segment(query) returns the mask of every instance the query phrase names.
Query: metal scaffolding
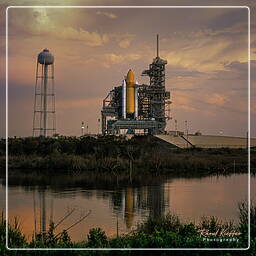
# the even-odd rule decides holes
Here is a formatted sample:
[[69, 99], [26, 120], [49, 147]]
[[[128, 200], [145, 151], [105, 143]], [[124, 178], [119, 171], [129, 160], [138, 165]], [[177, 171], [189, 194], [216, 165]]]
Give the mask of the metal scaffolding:
[[44, 49], [38, 56], [37, 60], [36, 75], [35, 91], [34, 102], [33, 130], [33, 136], [41, 136], [45, 137], [53, 135], [56, 131], [55, 105], [55, 99], [54, 76], [54, 56], [50, 53], [48, 49]]
[[120, 130], [127, 130], [128, 133], [136, 133], [136, 130], [144, 130], [145, 133], [154, 134], [161, 134], [165, 132], [166, 122], [170, 119], [169, 112], [169, 105], [171, 104], [170, 97], [170, 92], [165, 89], [165, 65], [167, 65], [167, 61], [162, 59], [159, 57], [158, 36], [157, 34], [157, 56], [149, 66], [149, 69], [142, 72], [142, 76], [149, 76], [149, 85], [145, 84], [136, 84], [136, 91], [138, 99], [138, 116], [124, 119], [122, 115], [122, 86], [118, 86], [113, 89], [103, 101], [103, 108], [101, 112], [102, 116], [102, 134], [116, 134], [120, 133]]

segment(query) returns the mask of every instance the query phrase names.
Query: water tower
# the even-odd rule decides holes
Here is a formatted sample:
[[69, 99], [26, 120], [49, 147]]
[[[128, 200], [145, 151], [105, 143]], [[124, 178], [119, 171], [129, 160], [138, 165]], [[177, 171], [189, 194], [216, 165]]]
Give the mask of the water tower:
[[54, 56], [50, 53], [48, 49], [44, 49], [43, 51], [39, 53], [37, 59], [36, 76], [35, 89], [34, 106], [33, 129], [33, 136], [42, 136], [44, 137], [51, 136], [56, 133], [55, 105], [54, 75]]

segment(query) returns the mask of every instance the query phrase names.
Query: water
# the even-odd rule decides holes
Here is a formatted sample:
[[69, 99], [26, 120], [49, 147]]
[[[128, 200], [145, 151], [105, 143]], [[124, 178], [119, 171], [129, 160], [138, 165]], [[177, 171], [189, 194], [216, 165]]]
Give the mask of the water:
[[[182, 220], [198, 222], [202, 216], [215, 216], [224, 221], [228, 221], [233, 220], [236, 224], [238, 221], [238, 203], [247, 200], [248, 178], [247, 174], [235, 174], [231, 176], [215, 176], [200, 178], [159, 178], [141, 185], [141, 182], [132, 186], [118, 185], [109, 185], [99, 184], [98, 180], [87, 182], [74, 183], [70, 178], [64, 175], [56, 177], [51, 177], [51, 182], [47, 185], [37, 186], [33, 185], [33, 177], [28, 181], [21, 181], [20, 179], [10, 182], [8, 195], [9, 197], [9, 218], [12, 221], [16, 215], [20, 221], [22, 230], [30, 240], [35, 229], [38, 231], [45, 225], [47, 229], [51, 218], [56, 224], [66, 215], [71, 212], [73, 213], [63, 221], [57, 228], [57, 232], [67, 228], [91, 211], [90, 215], [81, 222], [69, 230], [72, 240], [76, 241], [80, 241], [86, 238], [89, 229], [96, 227], [100, 227], [110, 236], [116, 236], [118, 230], [119, 234], [131, 231], [136, 225], [144, 220], [149, 216], [155, 217], [164, 215], [169, 212], [173, 214], [177, 214]], [[4, 208], [5, 200], [5, 185], [0, 185], [1, 195], [0, 203], [2, 208]], [[251, 177], [252, 183], [256, 182], [255, 177]], [[252, 195], [256, 193], [252, 189]]]

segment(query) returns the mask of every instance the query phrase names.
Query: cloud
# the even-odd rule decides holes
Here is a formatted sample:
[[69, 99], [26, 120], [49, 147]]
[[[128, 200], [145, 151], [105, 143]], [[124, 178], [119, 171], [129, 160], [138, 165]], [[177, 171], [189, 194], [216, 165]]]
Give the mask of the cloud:
[[135, 38], [135, 34], [132, 34], [127, 33], [123, 34], [112, 34], [111, 37], [112, 38], [116, 40], [120, 48], [126, 49], [127, 48], [131, 45], [131, 43], [134, 39]]
[[[231, 70], [233, 71], [246, 72], [247, 74], [248, 70], [248, 63], [246, 62], [233, 61], [231, 62], [227, 62], [223, 63], [225, 69]], [[255, 61], [252, 61], [252, 63], [255, 63]]]
[[187, 92], [191, 92], [198, 91], [202, 89], [201, 87], [197, 87], [196, 89], [196, 87], [192, 88], [177, 88], [173, 87], [175, 88], [171, 88], [171, 91], [179, 91], [184, 92], [182, 91]]
[[[114, 40], [122, 48], [128, 48], [135, 37], [135, 35], [130, 33], [122, 33], [110, 32], [106, 33], [98, 31], [97, 26], [97, 19], [95, 22], [95, 14], [93, 15], [85, 9], [83, 11], [84, 16], [81, 22], [81, 13], [77, 16], [72, 12], [64, 9], [31, 8], [33, 9], [9, 9], [9, 32], [10, 36], [15, 35], [15, 36], [20, 35], [24, 38], [37, 37], [44, 37], [68, 41], [81, 41], [85, 45], [93, 47], [102, 46], [109, 42]], [[97, 11], [97, 15], [103, 15], [113, 19], [117, 18], [117, 15], [107, 12]], [[65, 17], [67, 17], [68, 23], [65, 18]], [[18, 17], [19, 22], [16, 21]], [[78, 11], [82, 12], [82, 10]]]
[[109, 64], [118, 64], [124, 61], [124, 56], [122, 55], [118, 55], [114, 53], [109, 53], [104, 55], [105, 59], [105, 66], [108, 67], [111, 65]]
[[108, 42], [109, 41], [109, 37], [106, 33], [102, 35], [96, 32], [90, 32], [85, 30], [81, 28], [78, 30], [71, 27], [67, 27], [69, 28], [66, 28], [58, 34], [56, 36], [61, 39], [70, 40], [75, 40], [84, 41], [85, 44], [89, 46], [100, 46]]
[[254, 41], [252, 41], [251, 44], [251, 48], [256, 48], [256, 40]]
[[104, 54], [102, 63], [104, 67], [109, 68], [113, 65], [120, 64], [126, 62], [128, 63], [130, 61], [136, 61], [140, 59], [141, 57], [141, 55], [139, 54], [120, 54], [110, 53], [106, 53], [108, 54]]
[[170, 51], [162, 51], [171, 65], [184, 67], [191, 70], [195, 70], [201, 72], [211, 72], [218, 69], [225, 69], [222, 63], [226, 61], [236, 61], [245, 62], [248, 58], [248, 52], [247, 50], [248, 44], [247, 23], [245, 21], [238, 24], [235, 24], [229, 27], [215, 29], [209, 28], [200, 28], [185, 32], [183, 31], [173, 32], [169, 37], [165, 37], [161, 40], [163, 47], [172, 46]]
[[226, 103], [228, 99], [227, 100], [227, 96], [221, 94], [215, 93], [211, 94], [213, 95], [209, 95], [207, 100], [206, 101], [211, 104], [218, 105], [216, 106], [221, 106], [225, 104]]
[[116, 19], [117, 17], [118, 16], [112, 13], [108, 12], [97, 11], [96, 14], [105, 16], [111, 19]]
[[171, 65], [173, 64], [169, 65], [169, 70], [168, 75], [170, 75], [172, 77], [178, 77], [176, 78], [185, 77], [196, 77], [205, 73], [194, 70], [177, 65]]
[[[210, 75], [209, 79], [214, 80], [243, 80], [247, 82], [248, 80], [248, 62], [232, 61], [230, 62], [226, 62], [222, 63], [223, 69], [213, 71], [211, 77]], [[256, 60], [251, 60], [251, 69], [252, 71], [256, 69]], [[256, 76], [255, 72], [251, 72], [251, 80], [254, 81], [256, 80]]]
[[120, 43], [118, 43], [121, 48], [128, 48], [130, 46], [131, 40], [132, 39], [125, 39], [120, 41], [118, 42]]
[[[64, 9], [60, 9], [56, 10], [54, 9], [35, 8], [31, 9], [26, 9], [22, 10], [16, 9], [9, 9], [9, 25], [10, 35], [22, 35], [23, 38], [28, 37], [45, 37], [53, 39], [53, 38], [63, 40], [83, 41], [85, 45], [92, 46], [101, 46], [109, 41], [109, 35], [104, 33], [100, 33], [92, 29], [88, 29], [82, 28], [76, 19], [78, 19], [72, 13]], [[65, 17], [69, 18], [70, 22], [66, 24]], [[19, 19], [19, 22], [16, 20]]]
[[73, 108], [90, 108], [92, 105], [97, 106], [102, 103], [102, 98], [100, 98], [94, 97], [96, 98], [84, 99], [64, 99], [66, 100], [62, 99], [62, 100], [58, 102], [58, 107], [61, 111], [62, 110]]

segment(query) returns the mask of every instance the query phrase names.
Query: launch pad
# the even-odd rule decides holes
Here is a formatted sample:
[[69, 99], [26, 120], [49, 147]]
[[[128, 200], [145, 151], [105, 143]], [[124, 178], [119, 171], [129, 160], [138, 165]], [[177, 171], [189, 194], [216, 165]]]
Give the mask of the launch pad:
[[157, 55], [149, 66], [149, 69], [142, 72], [142, 76], [149, 76], [149, 84], [139, 84], [134, 78], [133, 70], [129, 70], [125, 80], [122, 81], [122, 85], [115, 87], [111, 90], [103, 101], [103, 107], [101, 112], [102, 120], [102, 134], [122, 134], [120, 133], [134, 134], [143, 132], [145, 134], [162, 134], [165, 132], [166, 122], [170, 119], [169, 112], [169, 105], [171, 104], [170, 97], [170, 92], [165, 89], [165, 67], [167, 61], [159, 57], [158, 36], [157, 34]]

